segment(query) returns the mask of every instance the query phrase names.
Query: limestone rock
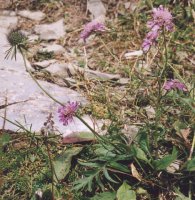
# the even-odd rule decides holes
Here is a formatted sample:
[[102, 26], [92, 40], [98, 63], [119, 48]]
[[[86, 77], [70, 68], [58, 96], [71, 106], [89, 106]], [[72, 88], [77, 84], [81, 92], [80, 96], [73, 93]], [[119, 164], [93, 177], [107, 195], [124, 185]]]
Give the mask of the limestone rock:
[[156, 112], [155, 111], [153, 107], [152, 106], [148, 106], [144, 108], [149, 119], [154, 119], [155, 117]]
[[84, 69], [75, 65], [73, 65], [70, 63], [61, 63], [57, 62], [53, 64], [46, 68], [46, 70], [55, 75], [58, 75], [63, 78], [67, 77], [68, 74], [75, 75], [79, 72], [80, 73], [81, 73], [85, 76], [90, 79], [98, 79], [103, 81], [108, 80], [118, 80], [120, 79], [120, 75], [116, 74], [112, 74], [106, 73], [101, 72], [88, 69]]
[[0, 10], [0, 15], [11, 16], [16, 16], [16, 12], [15, 11], [7, 10], [2, 10], [1, 12]]
[[28, 19], [36, 21], [40, 21], [44, 19], [46, 15], [42, 12], [40, 11], [34, 11], [26, 10], [22, 10], [18, 12], [18, 15], [22, 17], [24, 17]]
[[126, 53], [124, 54], [126, 55], [124, 55], [126, 59], [130, 59], [134, 57], [138, 57], [142, 55], [143, 55], [143, 51], [141, 50], [137, 50], [139, 51], [134, 51]]
[[34, 65], [32, 66], [44, 69], [45, 68], [51, 65], [52, 64], [56, 63], [58, 61], [54, 59], [51, 60], [45, 60], [40, 62], [36, 62], [32, 64]]
[[95, 20], [95, 18], [99, 18], [101, 16], [103, 18], [104, 18], [106, 14], [106, 10], [104, 5], [101, 0], [88, 0], [87, 3], [87, 10], [89, 10], [90, 11], [94, 18]]
[[16, 16], [0, 16], [0, 28], [13, 29], [17, 27], [18, 19]]
[[60, 55], [64, 53], [65, 51], [64, 47], [60, 45], [56, 44], [45, 44], [47, 45], [43, 45], [45, 46], [38, 51], [41, 52], [53, 52], [55, 56], [56, 55]]
[[28, 37], [28, 41], [29, 43], [33, 43], [39, 39], [39, 36], [35, 34], [30, 35]]
[[64, 24], [63, 19], [60, 19], [59, 21], [49, 24], [44, 24], [36, 25], [34, 30], [35, 30], [36, 33], [40, 35], [40, 39], [43, 40], [53, 40], [60, 39], [60, 38], [65, 36], [65, 28]]

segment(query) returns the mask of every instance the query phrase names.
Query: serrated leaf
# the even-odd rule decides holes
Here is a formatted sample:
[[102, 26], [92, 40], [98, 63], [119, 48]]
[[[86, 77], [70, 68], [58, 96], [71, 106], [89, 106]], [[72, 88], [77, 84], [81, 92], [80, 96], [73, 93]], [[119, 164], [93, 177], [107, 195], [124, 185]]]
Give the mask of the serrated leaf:
[[85, 173], [87, 176], [87, 177], [80, 179], [79, 180], [74, 182], [73, 184], [74, 184], [73, 190], [74, 190], [78, 191], [87, 187], [88, 192], [89, 191], [92, 191], [92, 183], [94, 178], [96, 178], [97, 181], [97, 175], [99, 174], [99, 170], [95, 169], [97, 170], [90, 170], [89, 172], [89, 170]]
[[123, 183], [117, 191], [117, 200], [136, 200], [136, 195], [135, 191], [131, 189], [131, 185], [130, 187], [126, 182], [123, 182]]
[[97, 194], [93, 197], [89, 199], [91, 200], [115, 200], [116, 198], [116, 192], [105, 192]]
[[187, 170], [190, 171], [195, 171], [195, 156], [193, 159], [187, 162]]
[[80, 147], [72, 147], [74, 148], [68, 149], [64, 152], [62, 153], [54, 159], [53, 164], [55, 172], [54, 180], [55, 179], [56, 181], [56, 177], [57, 175], [57, 179], [60, 180], [64, 179], [65, 177], [68, 173], [70, 169], [71, 165], [72, 157], [76, 155], [81, 152], [81, 150], [84, 148]]
[[154, 161], [154, 165], [157, 171], [158, 170], [165, 170], [171, 163], [177, 159], [177, 153], [178, 153], [175, 147], [174, 147], [171, 155], [164, 156], [162, 159]]

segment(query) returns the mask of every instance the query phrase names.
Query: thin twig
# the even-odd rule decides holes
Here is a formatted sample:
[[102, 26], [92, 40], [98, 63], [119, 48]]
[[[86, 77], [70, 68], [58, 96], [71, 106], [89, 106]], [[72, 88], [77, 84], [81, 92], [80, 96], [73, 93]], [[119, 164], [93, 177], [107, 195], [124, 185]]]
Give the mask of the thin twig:
[[195, 144], [195, 133], [194, 131], [193, 141], [192, 142], [192, 146], [190, 150], [190, 154], [188, 160], [191, 160], [192, 159], [192, 155], [194, 150]]
[[7, 93], [6, 91], [5, 103], [6, 107], [5, 105], [4, 113], [4, 117], [3, 121], [2, 130], [6, 129], [5, 128], [6, 119], [7, 113], [7, 108], [6, 110], [7, 106]]

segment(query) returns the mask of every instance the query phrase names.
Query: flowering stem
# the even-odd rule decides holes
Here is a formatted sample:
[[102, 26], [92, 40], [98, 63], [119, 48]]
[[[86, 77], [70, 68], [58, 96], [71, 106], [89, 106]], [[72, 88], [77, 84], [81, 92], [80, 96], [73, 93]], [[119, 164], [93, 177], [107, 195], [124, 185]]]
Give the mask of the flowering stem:
[[46, 137], [45, 143], [46, 149], [47, 147], [47, 152], [50, 164], [51, 171], [52, 175], [51, 174], [52, 178], [52, 200], [56, 199], [54, 197], [54, 170], [52, 161], [50, 153], [49, 148], [47, 141], [47, 139]]
[[190, 150], [190, 154], [188, 160], [191, 160], [192, 159], [192, 155], [194, 150], [195, 144], [195, 132], [194, 134], [192, 144], [192, 146]]
[[[165, 54], [164, 65], [162, 71], [160, 72], [160, 76], [157, 77], [158, 85], [158, 94], [156, 108], [156, 114], [155, 123], [155, 127], [156, 131], [155, 129], [157, 135], [158, 126], [157, 126], [161, 116], [161, 108], [162, 92], [162, 79], [167, 70], [168, 60], [168, 54], [166, 40], [165, 32], [165, 28], [163, 28], [163, 35], [164, 41], [163, 39]], [[156, 149], [157, 147], [157, 136], [154, 136], [154, 145]], [[158, 152], [157, 150], [156, 153], [156, 157], [158, 153]]]
[[[23, 58], [26, 71], [28, 72], [31, 77], [43, 92], [55, 102], [62, 106], [64, 106], [64, 104], [59, 101], [46, 91], [39, 83], [35, 78], [31, 72], [28, 68], [26, 62], [26, 58], [24, 53], [23, 52], [22, 50], [21, 53]], [[90, 129], [95, 136], [105, 142], [108, 142], [105, 138], [101, 136], [92, 128], [91, 127], [87, 122], [80, 117], [81, 116], [76, 115], [77, 118], [85, 125]], [[113, 147], [114, 145], [115, 149], [116, 149], [121, 152], [121, 149], [116, 146], [117, 145], [112, 144]]]

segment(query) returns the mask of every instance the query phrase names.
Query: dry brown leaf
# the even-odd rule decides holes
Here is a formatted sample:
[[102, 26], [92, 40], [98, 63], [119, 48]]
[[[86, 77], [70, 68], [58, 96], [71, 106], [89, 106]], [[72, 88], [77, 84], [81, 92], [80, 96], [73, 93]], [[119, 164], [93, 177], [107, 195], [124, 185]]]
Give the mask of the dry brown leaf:
[[142, 178], [138, 171], [137, 170], [133, 163], [129, 166], [131, 167], [131, 171], [133, 176], [134, 177], [140, 181], [142, 180]]
[[190, 128], [186, 128], [188, 129], [182, 129], [180, 130], [180, 134], [187, 144], [188, 142], [189, 144], [189, 140], [188, 137], [190, 133]]

